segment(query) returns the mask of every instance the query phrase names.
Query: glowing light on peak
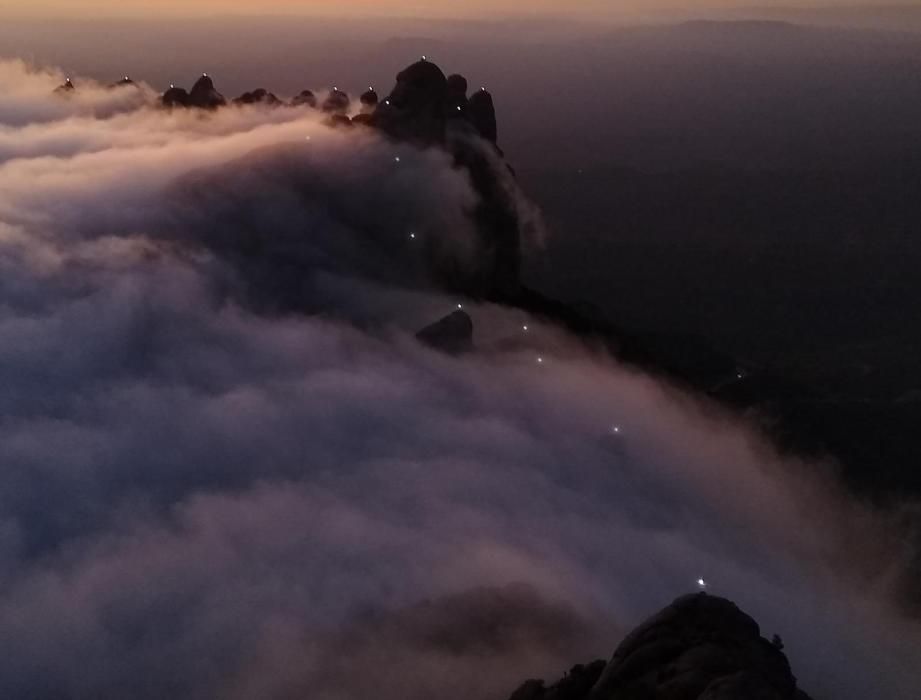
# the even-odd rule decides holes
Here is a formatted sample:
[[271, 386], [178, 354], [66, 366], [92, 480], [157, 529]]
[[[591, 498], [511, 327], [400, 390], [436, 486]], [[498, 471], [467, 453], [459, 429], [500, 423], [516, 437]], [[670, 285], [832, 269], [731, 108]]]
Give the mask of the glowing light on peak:
[[460, 310], [464, 309], [463, 308], [463, 304], [459, 303], [457, 305], [457, 309]]
[[698, 578], [697, 583], [698, 587], [702, 589], [706, 589], [708, 585], [706, 581], [702, 578]]

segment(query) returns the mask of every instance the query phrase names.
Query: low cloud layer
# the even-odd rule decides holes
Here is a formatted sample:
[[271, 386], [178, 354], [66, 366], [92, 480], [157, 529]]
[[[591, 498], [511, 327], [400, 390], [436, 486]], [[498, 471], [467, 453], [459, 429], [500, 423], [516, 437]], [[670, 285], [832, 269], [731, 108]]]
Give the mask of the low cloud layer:
[[[817, 698], [914, 698], [921, 661], [921, 626], [903, 616], [892, 596], [910, 552], [890, 517], [850, 501], [821, 466], [781, 459], [758, 436], [720, 412], [622, 367], [520, 313], [458, 299], [428, 289], [425, 272], [434, 261], [476, 264], [472, 188], [443, 154], [387, 143], [366, 132], [328, 130], [309, 110], [232, 108], [213, 114], [159, 111], [147, 88], [91, 88], [79, 99], [51, 94], [60, 76], [0, 62], [0, 551], [0, 693], [7, 697], [276, 698], [503, 698], [526, 676], [556, 677], [569, 664], [609, 655], [625, 630], [706, 578], [712, 592], [732, 598], [783, 639], [802, 685]], [[458, 359], [418, 346], [413, 332], [450, 311], [462, 302], [476, 321], [478, 354]]]

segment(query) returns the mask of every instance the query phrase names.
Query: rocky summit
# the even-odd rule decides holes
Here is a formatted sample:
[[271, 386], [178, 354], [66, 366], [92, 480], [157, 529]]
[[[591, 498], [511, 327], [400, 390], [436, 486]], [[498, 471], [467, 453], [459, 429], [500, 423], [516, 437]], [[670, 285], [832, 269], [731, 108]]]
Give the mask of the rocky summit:
[[562, 679], [549, 686], [542, 680], [527, 680], [511, 695], [510, 700], [810, 700], [799, 687], [777, 636], [771, 642], [762, 637], [758, 624], [729, 600], [700, 593], [680, 598], [639, 626], [621, 642], [610, 661], [598, 661], [573, 667]]

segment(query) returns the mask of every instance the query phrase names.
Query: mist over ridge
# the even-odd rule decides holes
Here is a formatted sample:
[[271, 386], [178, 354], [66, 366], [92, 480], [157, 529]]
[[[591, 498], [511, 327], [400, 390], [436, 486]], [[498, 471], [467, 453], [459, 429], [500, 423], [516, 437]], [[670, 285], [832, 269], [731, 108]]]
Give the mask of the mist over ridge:
[[[468, 177], [438, 152], [327, 126], [313, 110], [237, 105], [206, 114], [156, 107], [158, 91], [141, 84], [114, 91], [75, 75], [76, 99], [52, 94], [65, 75], [7, 62], [0, 69], [4, 98], [0, 149], [3, 333], [3, 553], [3, 692], [146, 697], [362, 697], [367, 688], [336, 669], [350, 660], [376, 668], [384, 644], [390, 673], [374, 684], [383, 697], [425, 697], [458, 676], [457, 697], [506, 695], [522, 677], [553, 674], [586, 655], [606, 655], [625, 630], [705, 576], [715, 591], [735, 598], [784, 639], [800, 680], [815, 697], [912, 697], [916, 684], [919, 625], [903, 615], [894, 594], [910, 552], [892, 516], [856, 503], [824, 468], [781, 457], [764, 439], [726, 412], [627, 368], [552, 325], [516, 310], [438, 291], [425, 277], [392, 279], [392, 261], [414, 256], [411, 229], [469, 251], [478, 245], [470, 214], [478, 199]], [[296, 251], [292, 263], [325, 313], [304, 315], [268, 308], [252, 299], [279, 293], [278, 278], [251, 273], [223, 245], [261, 230], [265, 248]], [[460, 304], [475, 320], [477, 353], [453, 357], [420, 346], [413, 333]], [[508, 611], [511, 636], [487, 639], [455, 622], [480, 609]]]

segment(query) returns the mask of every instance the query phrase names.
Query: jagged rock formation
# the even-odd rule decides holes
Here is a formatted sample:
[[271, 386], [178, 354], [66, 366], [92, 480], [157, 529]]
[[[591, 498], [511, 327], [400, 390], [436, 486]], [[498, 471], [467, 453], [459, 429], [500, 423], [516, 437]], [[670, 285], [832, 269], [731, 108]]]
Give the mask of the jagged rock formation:
[[[495, 110], [490, 95], [478, 98], [475, 109], [466, 97], [467, 81], [461, 75], [446, 76], [437, 65], [424, 59], [401, 71], [393, 90], [374, 112], [371, 125], [396, 140], [410, 142], [422, 147], [438, 146], [448, 151], [453, 157], [456, 166], [468, 171], [473, 186], [480, 199], [474, 214], [481, 250], [475, 268], [441, 275], [443, 285], [471, 295], [501, 300], [513, 300], [519, 295], [522, 224], [516, 200], [516, 186], [510, 169], [496, 146]], [[464, 118], [469, 110], [477, 119]]]
[[274, 94], [263, 88], [259, 88], [253, 91], [244, 93], [238, 97], [233, 99], [233, 104], [238, 105], [248, 105], [259, 104], [272, 107], [282, 106], [284, 103]]
[[559, 683], [549, 686], [538, 680], [529, 680], [513, 693], [510, 700], [809, 700], [808, 696], [799, 689], [777, 636], [772, 643], [762, 637], [757, 623], [730, 601], [701, 593], [680, 598], [637, 628], [622, 641], [610, 662], [596, 661], [586, 666], [575, 666]]
[[458, 354], [473, 350], [473, 323], [471, 317], [462, 310], [458, 310], [435, 323], [419, 331], [416, 336], [422, 343], [439, 350], [452, 354]]

